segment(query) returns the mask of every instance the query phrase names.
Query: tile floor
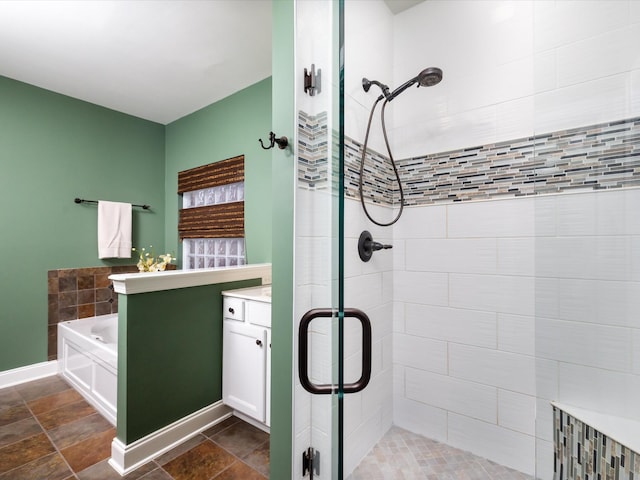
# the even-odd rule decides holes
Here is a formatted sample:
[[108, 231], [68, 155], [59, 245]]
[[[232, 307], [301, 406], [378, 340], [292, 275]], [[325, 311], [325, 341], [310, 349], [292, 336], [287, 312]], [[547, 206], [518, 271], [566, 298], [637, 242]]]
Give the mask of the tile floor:
[[0, 390], [0, 480], [134, 480], [266, 480], [269, 475], [269, 435], [233, 416], [150, 462], [125, 477], [121, 477], [106, 463], [110, 456], [111, 442], [115, 435], [115, 428], [84, 400], [80, 395], [58, 376], [54, 376]]
[[385, 435], [355, 470], [348, 480], [534, 480], [532, 477], [447, 445], [412, 433], [394, 426]]

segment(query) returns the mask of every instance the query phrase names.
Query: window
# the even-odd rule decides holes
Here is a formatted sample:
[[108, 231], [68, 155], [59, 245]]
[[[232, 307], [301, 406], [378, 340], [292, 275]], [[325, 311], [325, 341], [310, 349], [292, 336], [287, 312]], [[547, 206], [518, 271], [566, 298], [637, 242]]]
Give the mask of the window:
[[183, 269], [193, 269], [240, 265], [245, 264], [244, 221], [244, 156], [240, 156], [184, 171], [178, 173], [178, 193], [183, 195], [183, 207], [180, 211], [178, 228], [180, 238], [183, 242]]

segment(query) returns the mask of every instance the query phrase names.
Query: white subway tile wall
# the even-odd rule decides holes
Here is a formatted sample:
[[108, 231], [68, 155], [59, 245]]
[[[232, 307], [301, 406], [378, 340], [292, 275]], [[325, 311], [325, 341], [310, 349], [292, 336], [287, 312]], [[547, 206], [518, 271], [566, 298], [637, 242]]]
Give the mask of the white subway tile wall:
[[[434, 224], [434, 215], [428, 209], [446, 209], [442, 222], [446, 233], [443, 239], [396, 236], [393, 242], [406, 245], [402, 264], [397, 262], [393, 273], [396, 280], [394, 319], [394, 380], [395, 424], [404, 428], [448, 438], [448, 442], [532, 475], [538, 446], [538, 477], [549, 478], [551, 456], [540, 457], [551, 450], [551, 399], [632, 418], [640, 418], [632, 400], [640, 395], [639, 357], [636, 347], [640, 344], [638, 262], [634, 259], [638, 217], [629, 213], [631, 204], [640, 204], [640, 188], [621, 191], [603, 191], [562, 196], [495, 200], [472, 204], [456, 203], [412, 208], [411, 222]], [[424, 410], [439, 409], [447, 412], [444, 432], [411, 425]], [[410, 338], [439, 340], [446, 344], [446, 366], [411, 344]], [[506, 456], [504, 443], [488, 450], [481, 434], [515, 441], [510, 447], [528, 449]], [[472, 430], [464, 434], [455, 431], [453, 418]], [[437, 342], [431, 351], [442, 352], [444, 348]], [[568, 225], [561, 220], [566, 215], [573, 219]], [[407, 225], [393, 233], [407, 231]]]
[[[624, 0], [589, 2], [567, 1], [484, 2], [461, 0], [457, 2], [428, 1], [393, 17], [375, 9], [376, 44], [369, 46], [371, 24], [360, 21], [366, 9], [381, 2], [347, 2], [346, 136], [346, 240], [347, 304], [353, 300], [366, 311], [378, 307], [383, 299], [392, 302], [393, 422], [402, 427], [479, 454], [545, 480], [553, 478], [552, 412], [549, 399], [638, 419], [637, 399], [640, 395], [640, 212], [640, 56], [640, 2]], [[373, 226], [363, 216], [357, 200], [358, 167], [368, 110], [375, 96], [361, 91], [362, 76], [398, 86], [427, 66], [441, 66], [445, 77], [438, 86], [399, 96], [388, 109], [392, 150], [399, 163], [409, 206], [391, 232]], [[373, 132], [367, 166], [381, 168], [365, 196], [376, 203], [371, 208], [390, 219], [397, 207], [397, 190], [392, 175], [379, 130]], [[355, 248], [359, 232], [369, 228], [375, 239], [391, 237], [393, 252], [377, 252], [369, 264], [359, 262]], [[356, 434], [370, 431], [351, 424], [349, 440], [371, 443]]]

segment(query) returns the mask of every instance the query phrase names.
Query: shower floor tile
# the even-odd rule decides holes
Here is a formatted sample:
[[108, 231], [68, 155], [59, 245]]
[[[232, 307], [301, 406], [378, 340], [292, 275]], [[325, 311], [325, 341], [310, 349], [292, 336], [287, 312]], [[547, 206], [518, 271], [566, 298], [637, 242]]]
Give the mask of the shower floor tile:
[[348, 478], [348, 480], [534, 480], [532, 477], [461, 450], [407, 431], [394, 426], [384, 436]]

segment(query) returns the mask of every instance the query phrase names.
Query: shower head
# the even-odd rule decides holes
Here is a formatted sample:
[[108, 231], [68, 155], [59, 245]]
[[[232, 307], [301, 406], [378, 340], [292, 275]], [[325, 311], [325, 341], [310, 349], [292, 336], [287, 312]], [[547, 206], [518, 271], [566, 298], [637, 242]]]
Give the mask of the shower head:
[[435, 67], [430, 67], [421, 71], [416, 78], [418, 82], [419, 86], [427, 86], [425, 87], [433, 86], [437, 84], [442, 80], [443, 74], [442, 69]]
[[386, 85], [379, 82], [375, 80], [368, 80], [367, 78], [363, 78], [362, 81], [362, 85], [365, 92], [368, 92], [372, 84], [376, 85], [381, 89], [384, 96], [383, 98], [387, 98], [388, 99], [390, 95], [389, 87]]
[[396, 89], [389, 95], [386, 95], [387, 101], [391, 101], [411, 86], [416, 83], [420, 86], [427, 87], [433, 86], [439, 83], [443, 77], [443, 73], [441, 69], [436, 67], [428, 67], [420, 72], [417, 76], [411, 79]]

